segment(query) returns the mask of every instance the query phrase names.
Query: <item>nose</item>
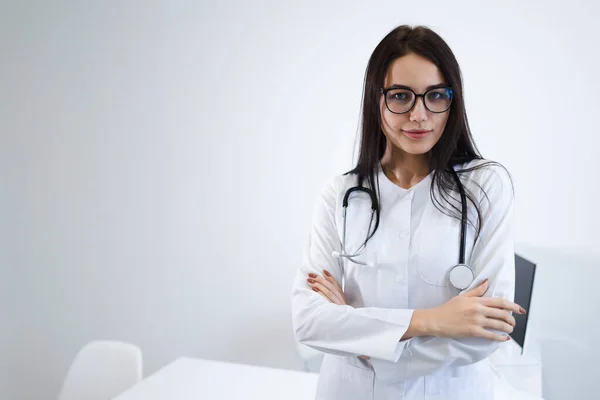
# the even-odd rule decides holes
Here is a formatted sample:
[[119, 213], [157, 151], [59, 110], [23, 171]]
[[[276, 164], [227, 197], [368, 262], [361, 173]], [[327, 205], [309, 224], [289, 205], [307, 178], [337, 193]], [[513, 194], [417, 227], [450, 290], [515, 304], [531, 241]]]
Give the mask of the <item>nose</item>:
[[410, 120], [413, 121], [418, 122], [425, 121], [427, 118], [427, 111], [424, 105], [424, 101], [422, 97], [417, 97], [417, 98], [413, 107], [411, 111], [410, 112]]

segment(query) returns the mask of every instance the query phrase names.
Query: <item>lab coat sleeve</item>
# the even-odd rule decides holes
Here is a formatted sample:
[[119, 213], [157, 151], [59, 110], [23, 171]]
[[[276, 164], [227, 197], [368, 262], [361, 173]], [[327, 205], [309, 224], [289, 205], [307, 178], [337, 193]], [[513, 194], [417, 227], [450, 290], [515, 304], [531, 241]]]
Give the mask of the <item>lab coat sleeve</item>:
[[333, 251], [341, 251], [341, 244], [335, 221], [335, 213], [338, 194], [341, 189], [341, 176], [325, 185], [317, 201], [301, 266], [297, 270], [292, 291], [292, 320], [296, 338], [299, 342], [322, 352], [345, 356], [354, 356], [363, 355], [393, 362], [398, 361], [406, 341], [400, 341], [409, 326], [414, 310], [400, 309], [387, 309], [371, 307], [358, 309], [348, 305], [338, 305], [331, 303], [321, 295], [313, 291], [306, 281], [310, 272], [323, 276], [323, 270], [327, 269], [338, 282], [342, 283], [343, 269], [341, 260], [332, 256]]
[[[476, 274], [476, 279], [466, 291], [478, 286], [485, 278], [489, 278], [489, 288], [483, 297], [497, 297], [514, 301], [515, 272], [513, 228], [514, 200], [512, 186], [508, 173], [500, 167], [484, 167], [489, 170], [481, 185], [486, 194], [480, 202], [482, 210], [483, 223], [480, 236], [471, 254], [470, 263]], [[406, 346], [397, 365], [399, 376], [407, 379], [432, 374], [441, 369], [450, 366], [457, 367], [476, 363], [492, 355], [503, 343], [483, 338], [451, 338], [424, 336], [413, 338]]]

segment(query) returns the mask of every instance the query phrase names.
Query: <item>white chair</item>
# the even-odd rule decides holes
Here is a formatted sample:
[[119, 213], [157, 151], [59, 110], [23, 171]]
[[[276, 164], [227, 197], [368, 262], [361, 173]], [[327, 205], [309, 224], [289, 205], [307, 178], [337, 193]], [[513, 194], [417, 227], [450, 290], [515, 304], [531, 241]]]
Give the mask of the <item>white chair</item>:
[[67, 373], [58, 398], [60, 400], [109, 400], [133, 386], [142, 379], [142, 352], [136, 345], [115, 341], [92, 341], [79, 350]]

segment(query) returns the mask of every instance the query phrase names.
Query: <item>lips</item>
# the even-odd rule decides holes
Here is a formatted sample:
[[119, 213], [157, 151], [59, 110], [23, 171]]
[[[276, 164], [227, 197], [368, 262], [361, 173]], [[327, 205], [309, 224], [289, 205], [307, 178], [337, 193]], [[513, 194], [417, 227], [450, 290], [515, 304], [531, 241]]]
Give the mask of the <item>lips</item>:
[[420, 139], [426, 136], [433, 131], [427, 130], [402, 130], [403, 133], [410, 138], [415, 139]]

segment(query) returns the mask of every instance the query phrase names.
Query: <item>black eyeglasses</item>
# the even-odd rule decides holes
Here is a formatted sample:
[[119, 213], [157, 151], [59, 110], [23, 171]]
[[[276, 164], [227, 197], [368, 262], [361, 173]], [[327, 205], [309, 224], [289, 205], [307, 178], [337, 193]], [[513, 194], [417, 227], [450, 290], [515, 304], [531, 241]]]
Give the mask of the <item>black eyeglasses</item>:
[[416, 94], [411, 88], [393, 86], [387, 89], [381, 88], [380, 93], [384, 95], [386, 106], [390, 112], [397, 114], [403, 114], [409, 112], [415, 105], [417, 97], [422, 97], [425, 108], [433, 113], [441, 113], [445, 112], [450, 108], [453, 97], [453, 90], [449, 87], [441, 87], [429, 89], [424, 94]]

